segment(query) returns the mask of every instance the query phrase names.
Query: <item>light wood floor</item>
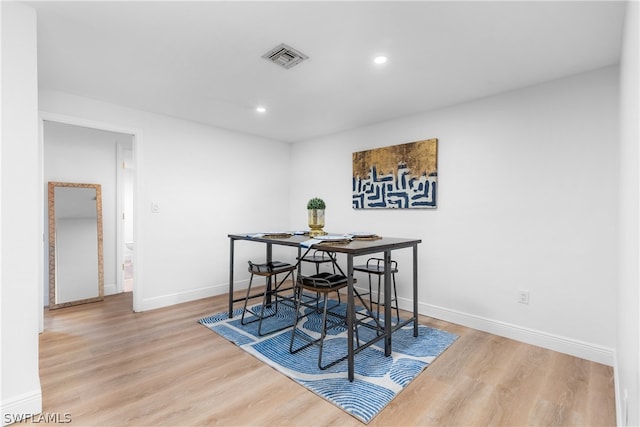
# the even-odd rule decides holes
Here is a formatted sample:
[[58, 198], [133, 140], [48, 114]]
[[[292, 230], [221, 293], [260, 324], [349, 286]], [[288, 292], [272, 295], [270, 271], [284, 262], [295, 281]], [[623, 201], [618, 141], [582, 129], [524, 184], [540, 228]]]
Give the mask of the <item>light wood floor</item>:
[[[143, 313], [132, 313], [131, 293], [105, 297], [106, 301], [45, 312], [45, 329], [40, 338], [40, 368], [44, 413], [57, 413], [62, 420], [67, 413], [75, 426], [105, 426], [300, 425], [362, 425], [359, 421], [315, 395], [198, 323], [198, 319], [226, 309], [227, 296], [219, 296]], [[369, 425], [375, 426], [590, 426], [614, 426], [615, 418], [612, 368], [602, 365], [434, 319], [421, 316], [420, 323], [459, 334], [460, 338], [390, 403]]]

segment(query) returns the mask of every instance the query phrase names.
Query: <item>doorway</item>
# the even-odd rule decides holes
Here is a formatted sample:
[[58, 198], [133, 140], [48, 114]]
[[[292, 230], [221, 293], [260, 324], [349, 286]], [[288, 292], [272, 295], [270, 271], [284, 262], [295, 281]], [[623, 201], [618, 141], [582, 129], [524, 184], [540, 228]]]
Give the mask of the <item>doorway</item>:
[[[137, 301], [134, 265], [137, 229], [135, 216], [137, 195], [136, 184], [138, 177], [136, 171], [136, 154], [140, 131], [127, 129], [76, 118], [41, 112], [40, 125], [40, 146], [43, 182], [44, 189], [49, 181], [102, 183], [103, 187], [103, 205], [105, 280], [105, 295], [125, 292], [125, 280], [127, 291], [133, 292], [133, 310], [137, 311]], [[48, 306], [48, 245], [45, 240], [43, 247], [43, 283], [41, 295], [42, 307]], [[43, 190], [43, 225], [47, 228], [46, 192]], [[44, 329], [42, 317], [40, 330]]]

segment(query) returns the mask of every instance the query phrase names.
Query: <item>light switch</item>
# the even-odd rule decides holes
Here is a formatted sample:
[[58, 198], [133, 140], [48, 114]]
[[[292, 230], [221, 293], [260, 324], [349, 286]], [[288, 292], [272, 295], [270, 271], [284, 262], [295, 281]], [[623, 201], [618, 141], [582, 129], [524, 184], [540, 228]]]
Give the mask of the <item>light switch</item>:
[[151, 212], [154, 213], [159, 213], [160, 211], [159, 207], [159, 203], [157, 202], [152, 201], [151, 206]]

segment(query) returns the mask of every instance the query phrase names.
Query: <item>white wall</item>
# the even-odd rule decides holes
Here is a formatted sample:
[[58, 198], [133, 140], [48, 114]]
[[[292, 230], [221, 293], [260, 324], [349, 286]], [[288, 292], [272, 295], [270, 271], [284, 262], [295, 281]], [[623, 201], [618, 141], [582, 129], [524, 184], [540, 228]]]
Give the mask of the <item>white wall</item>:
[[[134, 302], [136, 310], [145, 310], [227, 292], [228, 286], [229, 244], [227, 234], [288, 227], [290, 148], [288, 144], [214, 128], [186, 121], [153, 114], [53, 91], [40, 90], [40, 106], [42, 111], [120, 127], [139, 129], [134, 149], [136, 184], [136, 242], [134, 278]], [[236, 260], [237, 279], [247, 279], [246, 260], [264, 258], [263, 247], [248, 243]], [[159, 206], [159, 213], [151, 213], [152, 201]], [[248, 109], [247, 120], [257, 119]]]
[[[640, 5], [636, 2], [629, 2], [627, 8], [620, 68], [621, 74], [620, 100], [621, 104], [621, 120], [620, 189], [620, 275], [618, 296], [616, 381], [618, 406], [618, 425], [640, 426], [640, 369], [639, 332], [640, 328], [639, 255], [640, 211], [639, 206], [640, 184], [639, 166], [640, 114], [639, 101], [640, 95], [639, 76], [640, 48], [639, 37]], [[625, 392], [628, 398], [625, 403]]]
[[[440, 110], [300, 143], [293, 145], [291, 215], [293, 228], [304, 225], [306, 199], [316, 195], [327, 201], [326, 230], [335, 232], [368, 231], [386, 236], [422, 238], [419, 248], [419, 304], [422, 313], [612, 365], [615, 344], [617, 195], [618, 175], [618, 69], [612, 67]], [[351, 152], [430, 138], [439, 138], [439, 202], [436, 210], [352, 210], [351, 205]], [[400, 271], [399, 293], [405, 307], [409, 308], [411, 253], [397, 253]], [[517, 304], [517, 290], [530, 291], [530, 305]], [[333, 169], [312, 173], [309, 167], [330, 161]]]
[[0, 334], [0, 407], [3, 425], [11, 423], [25, 414], [40, 413], [42, 406], [42, 401], [38, 370], [38, 340], [40, 301], [42, 239], [40, 170], [38, 148], [38, 124], [36, 18], [35, 10], [22, 4], [11, 2], [0, 2], [1, 20], [1, 45], [2, 59], [0, 91], [2, 95], [1, 107], [2, 139], [0, 150]]
[[[117, 237], [117, 184], [116, 180], [117, 160], [117, 143], [131, 146], [132, 136], [123, 134], [46, 121], [44, 121], [44, 151], [43, 155], [44, 171], [44, 187], [49, 181], [100, 184], [101, 188], [103, 212], [103, 258], [105, 295], [115, 293], [117, 269], [116, 249]], [[48, 306], [48, 283], [44, 283], [44, 303]], [[45, 244], [45, 261], [48, 260], [48, 244]], [[48, 281], [48, 265], [45, 265], [45, 275]], [[44, 199], [44, 205], [46, 214], [48, 201]], [[45, 216], [45, 225], [49, 222]], [[48, 242], [48, 232], [46, 236]]]

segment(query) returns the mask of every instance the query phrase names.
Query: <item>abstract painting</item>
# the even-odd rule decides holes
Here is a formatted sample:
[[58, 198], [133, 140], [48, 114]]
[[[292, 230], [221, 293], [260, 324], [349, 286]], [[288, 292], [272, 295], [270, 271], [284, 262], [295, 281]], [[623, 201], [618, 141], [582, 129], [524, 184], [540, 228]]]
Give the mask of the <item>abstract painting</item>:
[[352, 201], [354, 209], [381, 208], [435, 208], [437, 204], [437, 139], [429, 139], [409, 143], [356, 152], [352, 154], [353, 169], [352, 186], [353, 196]]

